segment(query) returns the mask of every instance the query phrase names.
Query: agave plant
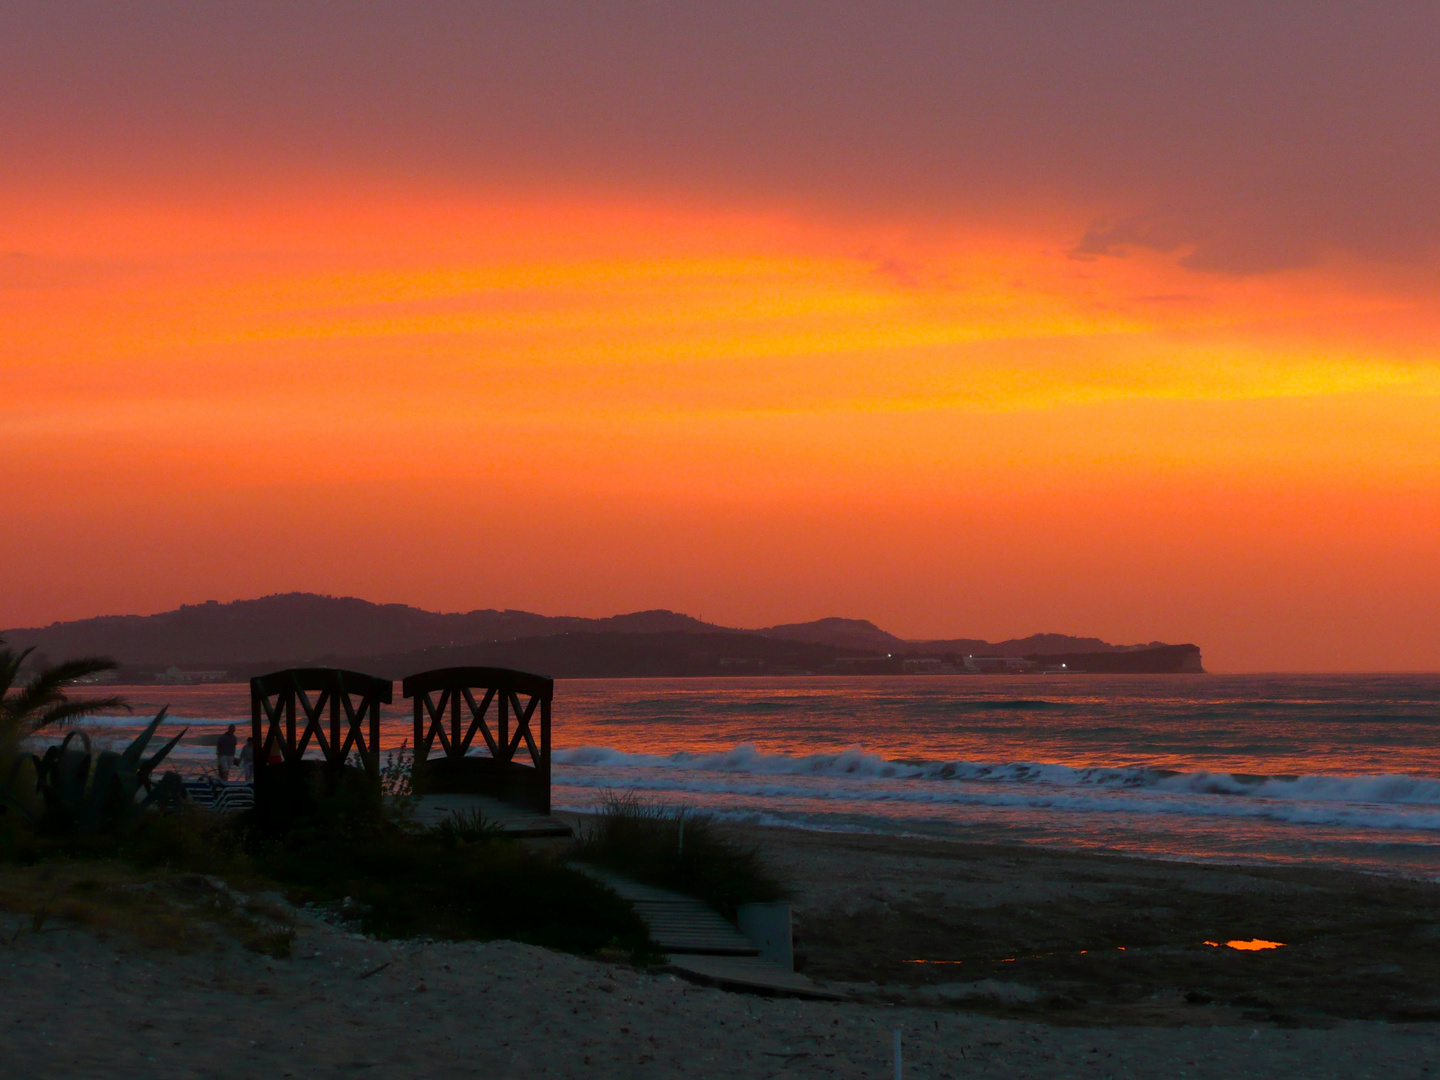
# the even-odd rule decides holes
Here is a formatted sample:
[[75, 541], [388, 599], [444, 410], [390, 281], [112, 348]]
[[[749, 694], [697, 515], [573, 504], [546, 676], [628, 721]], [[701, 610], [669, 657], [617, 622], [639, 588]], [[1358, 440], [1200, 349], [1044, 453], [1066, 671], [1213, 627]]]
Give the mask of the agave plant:
[[[157, 782], [152, 777], [153, 771], [178, 743], [189, 728], [183, 729], [146, 760], [144, 751], [168, 712], [164, 707], [124, 751], [105, 750], [95, 755], [88, 735], [82, 729], [69, 732], [59, 745], [50, 747], [43, 756], [35, 759], [37, 785], [43, 802], [45, 823], [52, 829], [85, 833], [118, 831], [132, 824], [145, 810], [156, 803], [180, 799], [182, 792], [179, 774], [169, 772]], [[71, 740], [80, 740], [80, 747], [71, 748]]]

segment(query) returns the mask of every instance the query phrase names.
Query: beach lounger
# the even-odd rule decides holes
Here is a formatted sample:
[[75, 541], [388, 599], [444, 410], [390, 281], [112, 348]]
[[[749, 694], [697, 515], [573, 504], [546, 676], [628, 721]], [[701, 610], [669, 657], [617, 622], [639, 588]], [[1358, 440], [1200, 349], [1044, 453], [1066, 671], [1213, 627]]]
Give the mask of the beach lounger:
[[233, 783], [223, 785], [216, 795], [214, 808], [217, 813], [237, 813], [254, 807], [254, 787], [252, 783]]
[[252, 783], [220, 783], [204, 777], [184, 781], [183, 786], [187, 799], [195, 806], [224, 814], [235, 813], [252, 808], [254, 804], [254, 788]]

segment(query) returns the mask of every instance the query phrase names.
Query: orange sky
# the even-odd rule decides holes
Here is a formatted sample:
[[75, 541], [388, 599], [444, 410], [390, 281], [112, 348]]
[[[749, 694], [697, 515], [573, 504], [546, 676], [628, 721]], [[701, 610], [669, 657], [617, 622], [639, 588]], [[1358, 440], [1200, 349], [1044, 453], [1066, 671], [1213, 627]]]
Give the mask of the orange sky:
[[1440, 273], [1430, 251], [1382, 252], [1340, 238], [1262, 268], [1216, 269], [1201, 235], [1097, 234], [1119, 196], [1077, 188], [1013, 198], [839, 200], [776, 183], [744, 185], [500, 170], [457, 179], [443, 168], [360, 162], [192, 167], [161, 150], [96, 176], [63, 155], [0, 174], [0, 452], [7, 464], [0, 556], [13, 569], [0, 600], [0, 626], [303, 589], [451, 610], [493, 606], [586, 615], [665, 606], [731, 625], [763, 625], [835, 614], [868, 618], [903, 636], [1011, 636], [1043, 631], [1198, 642], [1212, 670], [1437, 670], [1440, 662]]

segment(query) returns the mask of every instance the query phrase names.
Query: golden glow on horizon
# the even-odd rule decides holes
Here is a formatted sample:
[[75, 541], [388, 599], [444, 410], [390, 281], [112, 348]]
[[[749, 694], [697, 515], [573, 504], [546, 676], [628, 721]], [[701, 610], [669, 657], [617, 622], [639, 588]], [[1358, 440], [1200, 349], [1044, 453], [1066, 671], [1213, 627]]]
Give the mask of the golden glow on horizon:
[[[923, 243], [802, 222], [657, 211], [650, 223], [641, 209], [440, 205], [305, 211], [235, 213], [232, 222], [149, 211], [130, 227], [94, 208], [59, 236], [17, 231], [3, 238], [12, 256], [5, 392], [28, 407], [5, 422], [12, 435], [81, 437], [107, 431], [238, 433], [258, 411], [300, 427], [317, 406], [362, 415], [380, 431], [466, 429], [481, 415], [585, 429], [686, 426], [694, 438], [757, 418], [908, 413], [965, 415], [1130, 401], [1241, 401], [1378, 392], [1428, 397], [1440, 387], [1440, 365], [1401, 346], [1376, 352], [1353, 331], [1314, 341], [1315, 320], [1424, 321], [1430, 309], [1312, 273], [1257, 280], [1206, 279], [1159, 257], [1082, 261], [1065, 256], [1062, 239], [985, 231]], [[359, 240], [342, 227], [347, 217], [366, 222]]]
[[[1358, 537], [1407, 552], [1440, 516], [1440, 362], [1435, 353], [1440, 307], [1423, 274], [1337, 264], [1244, 278], [1190, 272], [1174, 254], [1081, 260], [1068, 254], [1086, 216], [1027, 223], [870, 223], [634, 203], [316, 192], [306, 197], [130, 203], [25, 195], [0, 229], [0, 310], [7, 348], [0, 376], [0, 449], [19, 466], [16, 497], [34, 512], [65, 513], [78, 491], [95, 506], [145, 505], [170, 515], [178, 530], [203, 520], [214, 500], [336, 485], [430, 492], [456, 487], [543, 496], [573, 528], [608, 505], [706, 516], [723, 533], [779, 508], [814, 518], [765, 550], [781, 566], [786, 545], [813, 544], [826, 515], [850, 517], [858, 535], [900, 537], [893, 522], [920, 514], [942, 531], [967, 529], [976, 551], [1045, 546], [1057, 520], [1070, 522], [1072, 550], [1131, 574], [1145, 551], [1176, 542], [1152, 508], [1168, 505], [1233, 555], [1283, 543], [1306, 566], [1351, 558]], [[972, 632], [936, 612], [898, 632]], [[455, 558], [480, 557], [458, 531], [446, 549]], [[476, 595], [448, 606], [524, 600]], [[546, 554], [507, 572], [538, 572]], [[256, 554], [251, 578], [269, 580]]]

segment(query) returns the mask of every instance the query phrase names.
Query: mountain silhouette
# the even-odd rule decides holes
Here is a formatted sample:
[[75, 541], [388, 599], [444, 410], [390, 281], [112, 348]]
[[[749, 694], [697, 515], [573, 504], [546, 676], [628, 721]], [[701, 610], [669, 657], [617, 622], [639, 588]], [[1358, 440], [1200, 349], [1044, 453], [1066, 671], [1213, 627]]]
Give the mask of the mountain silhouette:
[[905, 640], [865, 620], [835, 617], [752, 630], [720, 627], [681, 613], [660, 609], [596, 618], [545, 615], [515, 610], [479, 609], [463, 613], [437, 613], [402, 604], [377, 604], [359, 598], [287, 593], [225, 603], [210, 601], [152, 615], [113, 615], [0, 632], [13, 647], [35, 647], [37, 659], [95, 655], [115, 657], [128, 677], [141, 678], [168, 667], [224, 669], [233, 676], [274, 667], [340, 662], [361, 666], [368, 661], [436, 667], [454, 663], [500, 663], [556, 673], [617, 674], [697, 674], [824, 670], [842, 657], [1096, 655], [1129, 652], [1160, 646], [1115, 646], [1097, 639], [1047, 633], [993, 644], [979, 639]]

